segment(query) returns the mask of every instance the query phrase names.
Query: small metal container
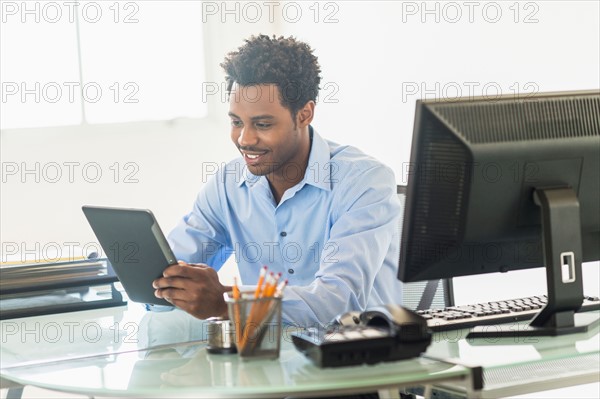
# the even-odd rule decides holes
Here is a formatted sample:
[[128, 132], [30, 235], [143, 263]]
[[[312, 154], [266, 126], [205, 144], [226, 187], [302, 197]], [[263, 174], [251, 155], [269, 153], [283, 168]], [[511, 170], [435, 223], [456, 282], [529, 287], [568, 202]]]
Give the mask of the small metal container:
[[232, 321], [217, 317], [211, 317], [213, 318], [206, 319], [207, 325], [208, 340], [207, 351], [214, 354], [231, 354], [237, 352], [235, 344], [235, 331]]

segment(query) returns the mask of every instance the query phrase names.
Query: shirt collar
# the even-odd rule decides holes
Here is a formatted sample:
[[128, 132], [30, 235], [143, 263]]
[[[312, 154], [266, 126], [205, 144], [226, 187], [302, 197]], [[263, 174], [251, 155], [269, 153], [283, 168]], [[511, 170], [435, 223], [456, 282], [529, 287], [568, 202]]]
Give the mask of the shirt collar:
[[300, 184], [306, 183], [330, 192], [331, 188], [331, 157], [328, 143], [310, 126], [310, 130], [313, 135], [311, 150], [306, 171], [303, 180]]
[[[309, 133], [312, 139], [311, 149], [306, 170], [303, 180], [298, 183], [297, 187], [301, 188], [305, 184], [309, 184], [322, 189], [329, 191], [331, 190], [331, 167], [329, 146], [327, 142], [314, 130], [312, 126], [309, 126]], [[268, 182], [265, 176], [256, 176], [249, 171], [244, 163], [242, 177], [238, 184], [240, 186], [245, 183], [250, 187], [258, 183], [265, 187], [269, 188]]]

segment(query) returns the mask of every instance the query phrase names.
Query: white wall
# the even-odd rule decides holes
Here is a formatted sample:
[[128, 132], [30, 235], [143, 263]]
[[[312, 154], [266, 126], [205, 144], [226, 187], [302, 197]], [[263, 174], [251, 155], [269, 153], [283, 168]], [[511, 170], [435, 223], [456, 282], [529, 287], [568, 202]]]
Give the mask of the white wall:
[[[83, 204], [151, 208], [156, 215], [165, 231], [169, 231], [181, 216], [190, 209], [200, 186], [214, 164], [229, 160], [236, 156], [237, 151], [229, 139], [229, 127], [226, 103], [219, 92], [214, 95], [205, 95], [210, 116], [201, 120], [179, 119], [160, 122], [145, 122], [118, 124], [65, 126], [29, 129], [8, 129], [0, 131], [0, 156], [3, 167], [0, 197], [0, 235], [4, 252], [12, 252], [15, 245], [25, 250], [42, 249], [42, 257], [55, 257], [55, 244], [78, 243], [82, 246], [97, 242], [80, 209]], [[198, 15], [198, 23], [203, 23], [205, 40], [207, 85], [220, 84], [225, 80], [220, 65], [227, 53], [243, 44], [243, 39], [258, 31], [272, 34], [276, 32], [277, 25], [266, 20], [253, 23], [229, 21], [222, 24], [220, 15], [207, 16], [204, 24], [202, 15]], [[62, 255], [69, 255], [66, 247]], [[57, 179], [57, 170], [63, 175]], [[25, 169], [35, 171], [28, 174]], [[96, 178], [99, 170], [101, 178]]]
[[[525, 95], [534, 91], [549, 91], [600, 88], [600, 30], [598, 1], [528, 1], [501, 1], [494, 2], [394, 1], [339, 1], [321, 4], [319, 22], [314, 22], [315, 11], [306, 4], [303, 18], [295, 23], [289, 16], [282, 30], [309, 42], [319, 56], [325, 83], [333, 84], [325, 94], [331, 95], [331, 100], [318, 104], [315, 125], [324, 135], [337, 141], [354, 144], [394, 167], [399, 182], [404, 180], [402, 163], [409, 160], [415, 100], [422, 98], [436, 98], [487, 94], [492, 99], [497, 93], [512, 94], [518, 89]], [[332, 14], [339, 22], [325, 23], [325, 16]], [[340, 90], [332, 95], [334, 86]], [[519, 12], [515, 23], [516, 8]]]
[[[447, 2], [338, 1], [334, 2], [276, 2], [271, 23], [268, 9], [260, 2], [262, 17], [256, 20], [254, 11], [238, 4], [238, 15], [226, 13], [216, 1], [217, 15], [206, 15], [204, 23], [207, 81], [221, 83], [223, 76], [219, 66], [225, 54], [242, 44], [242, 39], [253, 33], [294, 35], [310, 43], [319, 58], [323, 71], [323, 87], [314, 124], [321, 134], [336, 141], [355, 145], [385, 162], [395, 170], [398, 182], [404, 182], [403, 164], [408, 162], [415, 100], [419, 98], [479, 94], [486, 88], [488, 96], [503, 93], [599, 88], [600, 82], [599, 4], [591, 1], [479, 2]], [[30, 249], [55, 243], [76, 242], [84, 244], [95, 240], [80, 210], [82, 203], [152, 208], [165, 230], [169, 230], [190, 207], [203, 179], [202, 170], [208, 163], [228, 160], [237, 154], [228, 137], [227, 106], [219, 96], [208, 96], [209, 116], [206, 120], [182, 120], [111, 125], [4, 130], [0, 132], [1, 160], [3, 164], [25, 162], [29, 166], [39, 161], [42, 167], [51, 163], [79, 162], [81, 166], [94, 162], [100, 165], [104, 177], [97, 183], [88, 183], [76, 168], [73, 182], [63, 179], [57, 183], [33, 181], [33, 176], [3, 176], [0, 198], [0, 240]], [[125, 174], [133, 171], [138, 183], [124, 183]], [[121, 174], [115, 184], [113, 164], [119, 163]]]

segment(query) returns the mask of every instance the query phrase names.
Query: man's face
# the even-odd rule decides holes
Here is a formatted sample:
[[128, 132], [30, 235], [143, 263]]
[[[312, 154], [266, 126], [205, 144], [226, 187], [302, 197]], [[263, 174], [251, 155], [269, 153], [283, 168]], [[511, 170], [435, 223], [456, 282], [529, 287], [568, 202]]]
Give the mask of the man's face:
[[229, 115], [231, 119], [231, 136], [232, 140], [242, 155], [250, 172], [256, 176], [269, 175], [275, 172], [281, 172], [287, 175], [293, 175], [304, 169], [305, 165], [301, 164], [302, 156], [299, 151], [301, 138], [300, 129], [295, 126], [289, 110], [280, 104], [278, 87], [272, 84], [249, 86], [242, 86], [233, 84], [229, 102], [230, 106]]

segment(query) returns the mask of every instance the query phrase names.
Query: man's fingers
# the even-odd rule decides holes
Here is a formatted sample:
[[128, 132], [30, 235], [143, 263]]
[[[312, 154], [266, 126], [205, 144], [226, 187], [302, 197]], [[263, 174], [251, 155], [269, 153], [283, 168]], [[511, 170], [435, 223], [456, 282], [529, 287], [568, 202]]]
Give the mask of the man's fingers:
[[184, 289], [186, 284], [191, 280], [201, 281], [205, 280], [204, 274], [208, 270], [212, 270], [211, 268], [203, 264], [195, 265], [186, 264], [185, 266], [177, 265], [173, 265], [166, 268], [163, 272], [163, 277], [154, 280], [152, 284], [154, 289], [158, 289], [171, 287]]
[[178, 291], [182, 291], [180, 289], [172, 288], [158, 288], [160, 289], [156, 289], [154, 293], [157, 298], [162, 298], [167, 300], [170, 302], [178, 295]]
[[157, 289], [154, 293], [157, 298], [161, 298], [166, 300], [176, 306], [179, 307], [187, 302], [185, 298], [185, 294], [184, 290], [173, 288], [166, 288], [164, 289]]
[[177, 277], [192, 278], [197, 275], [201, 270], [210, 269], [210, 267], [204, 264], [188, 264], [184, 262], [180, 261], [181, 263], [176, 265], [168, 266], [163, 272], [163, 277]]
[[166, 268], [163, 273], [163, 277], [154, 280], [153, 285], [156, 297], [163, 298], [179, 308], [199, 318], [205, 318], [217, 315], [222, 315], [226, 313], [227, 308], [222, 295], [225, 287], [220, 284], [216, 270], [204, 264], [190, 264], [180, 261], [177, 265], [173, 265]]
[[177, 264], [178, 265], [172, 265], [163, 270], [163, 277], [166, 278], [176, 277], [185, 278], [189, 278], [191, 277], [189, 272], [190, 266], [186, 264], [185, 265], [181, 265]]
[[175, 284], [176, 279], [174, 278], [168, 278], [162, 277], [164, 278], [159, 278], [153, 281], [153, 288], [158, 289], [162, 289], [176, 286], [176, 282]]

